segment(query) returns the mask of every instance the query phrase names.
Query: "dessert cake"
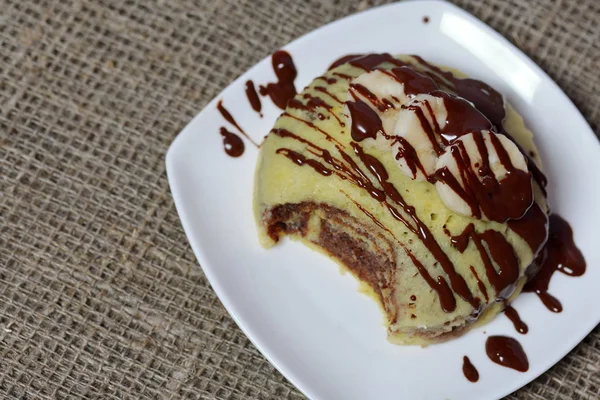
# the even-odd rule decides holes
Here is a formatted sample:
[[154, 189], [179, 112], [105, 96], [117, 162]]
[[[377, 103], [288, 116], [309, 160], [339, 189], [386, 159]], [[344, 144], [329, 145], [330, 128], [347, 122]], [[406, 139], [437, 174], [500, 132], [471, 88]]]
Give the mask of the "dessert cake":
[[449, 339], [496, 315], [521, 291], [528, 276], [536, 271], [534, 260], [547, 238], [548, 225], [545, 181], [532, 133], [525, 126], [522, 119], [498, 92], [483, 82], [465, 77], [462, 73], [431, 64], [417, 56], [378, 54], [344, 56], [291, 100], [260, 148], [255, 180], [254, 209], [260, 241], [266, 248], [275, 245], [284, 235], [299, 239], [331, 256], [365, 285], [384, 311], [389, 341], [404, 344], [429, 344]]

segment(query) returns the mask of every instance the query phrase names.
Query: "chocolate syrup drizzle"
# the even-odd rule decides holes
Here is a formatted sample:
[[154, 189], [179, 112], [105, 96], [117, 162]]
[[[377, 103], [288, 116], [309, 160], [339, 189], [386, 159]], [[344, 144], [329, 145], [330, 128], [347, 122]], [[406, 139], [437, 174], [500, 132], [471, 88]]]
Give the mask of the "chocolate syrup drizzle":
[[[527, 243], [536, 258], [534, 265], [525, 272], [533, 277], [523, 290], [535, 292], [549, 309], [556, 312], [562, 310], [561, 303], [547, 292], [549, 281], [556, 269], [570, 276], [581, 276], [585, 271], [585, 260], [573, 241], [572, 232], [567, 222], [555, 214], [549, 218], [534, 200], [530, 180], [535, 180], [545, 196], [546, 178], [529, 155], [515, 142], [526, 158], [530, 174], [514, 168], [506, 151], [495, 135], [490, 135], [492, 144], [508, 176], [499, 183], [491, 171], [481, 131], [492, 129], [509, 137], [502, 124], [505, 117], [504, 101], [501, 95], [485, 83], [471, 79], [460, 79], [417, 56], [413, 57], [430, 71], [423, 74], [414, 70], [409, 65], [386, 54], [346, 55], [333, 63], [330, 69], [346, 63], [366, 71], [372, 71], [384, 63], [394, 64], [394, 68], [382, 72], [404, 84], [404, 91], [410, 97], [423, 92], [442, 99], [449, 115], [444, 128], [440, 130], [429, 102], [413, 109], [438, 154], [447, 146], [452, 146], [451, 153], [457, 162], [462, 179], [468, 183], [464, 189], [447, 170], [428, 177], [413, 147], [402, 138], [391, 138], [384, 132], [381, 120], [372, 108], [356, 96], [356, 92], [382, 112], [395, 107], [393, 103], [380, 99], [363, 86], [351, 84], [352, 99], [345, 102], [352, 120], [350, 129], [352, 150], [365, 169], [344, 151], [345, 146], [312, 122], [287, 112], [283, 114], [300, 122], [319, 132], [337, 148], [341, 158], [333, 156], [329, 151], [285, 129], [274, 129], [270, 133], [304, 143], [313, 159], [288, 148], [279, 148], [276, 152], [299, 166], [307, 166], [323, 176], [335, 175], [361, 188], [385, 207], [395, 219], [416, 235], [433, 256], [446, 275], [432, 276], [427, 268], [396, 238], [426, 283], [437, 293], [442, 311], [451, 312], [457, 308], [455, 294], [472, 305], [477, 315], [480, 311], [481, 300], [472, 294], [465, 281], [425, 224], [418, 218], [415, 208], [407, 203], [389, 179], [388, 172], [379, 160], [365, 152], [359, 142], [382, 135], [399, 145], [397, 159], [404, 158], [414, 177], [419, 171], [432, 183], [439, 180], [451, 186], [468, 205], [476, 219], [483, 214], [492, 221], [504, 222]], [[492, 295], [499, 301], [511, 296], [519, 277], [519, 261], [511, 245], [502, 233], [489, 229], [478, 233], [472, 223], [455, 237], [444, 227], [452, 245], [463, 253], [471, 241], [479, 253], [487, 279], [496, 293]], [[260, 87], [260, 94], [269, 96], [278, 107], [300, 110], [319, 120], [334, 118], [343, 129], [345, 123], [333, 110], [332, 106], [321, 98], [305, 94], [301, 98], [294, 98], [296, 70], [290, 55], [281, 51], [274, 53], [272, 63], [279, 81]], [[524, 372], [529, 368], [528, 359], [521, 345], [513, 337], [491, 336], [486, 340], [486, 353], [491, 360], [503, 366]], [[482, 165], [478, 166], [479, 178], [470, 167], [470, 161], [462, 142], [455, 140], [466, 133], [472, 133], [477, 147], [482, 155]], [[238, 136], [222, 128], [226, 150], [231, 156], [243, 152], [243, 143]], [[529, 330], [514, 308], [507, 304], [504, 311], [519, 333], [526, 334]], [[463, 356], [463, 373], [470, 382], [477, 382], [480, 375], [468, 357]], [[246, 93], [254, 110], [260, 113], [261, 103], [250, 80], [246, 85]], [[491, 297], [475, 268], [469, 266], [480, 293], [488, 304]], [[378, 226], [394, 237], [393, 233], [372, 214], [343, 192], [364, 213]], [[352, 76], [333, 71], [335, 78], [326, 76], [317, 78], [333, 85], [338, 79], [353, 80]], [[315, 86], [314, 90], [321, 93], [340, 105], [345, 103], [322, 86]], [[224, 117], [250, 139], [220, 103], [219, 109]], [[444, 92], [439, 88], [448, 88], [459, 96]], [[431, 124], [424, 113], [429, 113]], [[550, 225], [550, 238], [546, 243]]]

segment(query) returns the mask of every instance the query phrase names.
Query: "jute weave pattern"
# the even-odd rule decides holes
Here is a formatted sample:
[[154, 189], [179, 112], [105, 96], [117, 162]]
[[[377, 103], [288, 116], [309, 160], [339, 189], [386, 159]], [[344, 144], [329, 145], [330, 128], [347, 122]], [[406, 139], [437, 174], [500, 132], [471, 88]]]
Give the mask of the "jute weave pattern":
[[[165, 174], [164, 155], [172, 139], [199, 110], [237, 76], [285, 43], [327, 22], [375, 5], [371, 2], [244, 0], [209, 1], [175, 0], [0, 0], [0, 398], [63, 398], [148, 399], [152, 398], [299, 399], [304, 397], [271, 367], [238, 329], [219, 302], [193, 257], [173, 206]], [[574, 101], [598, 135], [600, 128], [600, 3], [596, 0], [568, 1], [486, 0], [460, 0], [456, 2], [498, 30], [540, 64]], [[523, 399], [596, 399], [600, 390], [600, 329], [596, 329], [569, 355], [537, 380], [509, 397]]]

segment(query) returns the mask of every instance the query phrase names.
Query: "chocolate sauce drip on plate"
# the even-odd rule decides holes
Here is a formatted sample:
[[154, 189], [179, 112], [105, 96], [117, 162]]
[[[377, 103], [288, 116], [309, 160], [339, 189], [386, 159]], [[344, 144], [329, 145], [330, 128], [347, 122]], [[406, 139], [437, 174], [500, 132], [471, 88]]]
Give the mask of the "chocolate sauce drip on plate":
[[463, 356], [463, 364], [462, 368], [464, 376], [471, 382], [477, 382], [479, 379], [479, 374], [477, 370], [470, 360], [467, 356]]
[[236, 134], [227, 130], [226, 128], [222, 127], [220, 129], [220, 133], [223, 137], [223, 141], [224, 149], [227, 154], [232, 157], [238, 157], [242, 155], [244, 151], [245, 147], [243, 142], [241, 138]]
[[[232, 157], [238, 157], [243, 154], [245, 147], [243, 142], [239, 136], [223, 127], [220, 128], [220, 133], [223, 137], [223, 141], [225, 152]], [[217, 108], [226, 121], [227, 121], [238, 129], [241, 134], [248, 139], [251, 143], [257, 147], [259, 147], [259, 145], [253, 141], [239, 125], [228, 110], [223, 105], [220, 99], [217, 104]]]
[[490, 336], [486, 342], [486, 352], [489, 358], [494, 362], [505, 367], [514, 369], [521, 372], [525, 372], [529, 370], [529, 365], [527, 357], [522, 347], [518, 341], [510, 337], [502, 336]]
[[292, 58], [286, 51], [280, 50], [272, 54], [272, 65], [278, 81], [274, 83], [269, 83], [265, 86], [260, 86], [260, 94], [264, 96], [269, 95], [274, 104], [281, 109], [285, 109], [287, 102], [297, 94], [294, 82], [297, 75], [297, 71]]
[[255, 88], [254, 84], [252, 80], [248, 80], [245, 85], [245, 92], [249, 102], [254, 110], [262, 116], [261, 110], [262, 106], [261, 101]]
[[227, 121], [237, 128], [243, 135], [249, 138], [245, 131], [240, 127], [231, 114], [223, 105], [221, 100], [219, 100], [217, 104], [217, 108], [226, 121]]
[[548, 240], [535, 262], [539, 265], [539, 271], [524, 287], [524, 292], [533, 292], [537, 294], [548, 309], [554, 312], [562, 312], [562, 306], [560, 301], [548, 293], [548, 287], [551, 279], [554, 272], [559, 271], [567, 275], [575, 277], [583, 275], [586, 270], [586, 262], [581, 252], [577, 247], [573, 238], [573, 233], [571, 228], [567, 221], [554, 213], [549, 219], [549, 233]]
[[430, 19], [429, 18], [428, 16], [424, 16], [423, 18], [423, 22], [424, 24], [428, 24]]
[[527, 324], [522, 321], [517, 311], [512, 306], [508, 305], [504, 310], [505, 315], [509, 318], [513, 324], [518, 333], [525, 334], [528, 332], [528, 328]]

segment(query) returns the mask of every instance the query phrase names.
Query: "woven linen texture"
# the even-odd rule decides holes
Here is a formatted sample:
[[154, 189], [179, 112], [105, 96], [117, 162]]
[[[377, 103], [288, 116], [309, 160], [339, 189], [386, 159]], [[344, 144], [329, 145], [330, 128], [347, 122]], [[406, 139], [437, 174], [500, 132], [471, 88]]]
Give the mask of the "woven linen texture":
[[[287, 42], [326, 23], [381, 2], [242, 0], [211, 1], [171, 0], [0, 0], [0, 398], [47, 398], [158, 399], [185, 398], [256, 399], [298, 399], [305, 398], [266, 361], [235, 325], [216, 297], [195, 260], [179, 222], [168, 187], [163, 159], [169, 144], [190, 119], [237, 76]], [[596, 134], [600, 133], [600, 1], [457, 0], [457, 4], [477, 16], [512, 41], [550, 74], [579, 108]], [[600, 332], [598, 328], [552, 369], [508, 398], [515, 399], [596, 399], [600, 390]]]

